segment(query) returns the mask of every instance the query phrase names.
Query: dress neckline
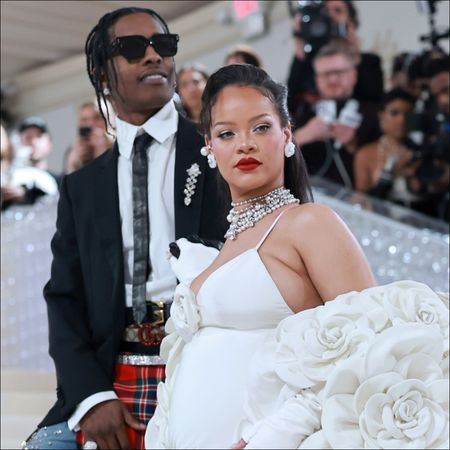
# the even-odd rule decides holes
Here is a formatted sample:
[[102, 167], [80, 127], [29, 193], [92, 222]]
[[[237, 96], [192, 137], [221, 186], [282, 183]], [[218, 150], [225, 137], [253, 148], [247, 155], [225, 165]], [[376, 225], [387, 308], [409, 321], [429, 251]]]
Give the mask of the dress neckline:
[[[196, 294], [194, 293], [195, 297], [198, 298], [204, 285], [212, 275], [218, 271], [223, 267], [226, 266], [233, 261], [237, 259], [241, 256], [246, 254], [252, 250], [255, 250], [257, 253], [260, 261], [266, 270], [273, 283], [275, 284], [259, 254], [259, 249], [273, 229], [286, 210], [286, 209], [279, 213], [277, 217], [275, 218], [270, 226], [266, 231], [255, 247], [252, 247], [244, 251], [230, 259], [217, 268], [208, 275], [202, 283]], [[189, 286], [192, 292], [193, 292], [191, 287], [193, 279]], [[278, 293], [280, 293], [277, 286]]]
[[252, 252], [256, 253], [257, 260], [262, 266], [270, 281], [274, 286], [279, 297], [283, 304], [288, 308], [291, 313], [296, 314], [287, 303], [284, 298], [279, 289], [272, 276], [263, 261], [257, 247], [252, 247], [237, 255], [226, 262], [209, 274], [200, 287], [197, 294], [194, 293], [195, 297], [198, 301], [202, 293], [204, 286], [208, 284], [213, 277], [219, 273], [220, 273], [221, 269], [227, 267], [231, 263], [236, 261], [241, 257], [246, 255]]
[[252, 247], [248, 249], [235, 256], [224, 263], [220, 266], [213, 270], [205, 279], [200, 286], [196, 295], [194, 292], [195, 297], [198, 299], [204, 286], [214, 274], [216, 274], [221, 269], [237, 259], [242, 256], [253, 250], [258, 250], [254, 247]]

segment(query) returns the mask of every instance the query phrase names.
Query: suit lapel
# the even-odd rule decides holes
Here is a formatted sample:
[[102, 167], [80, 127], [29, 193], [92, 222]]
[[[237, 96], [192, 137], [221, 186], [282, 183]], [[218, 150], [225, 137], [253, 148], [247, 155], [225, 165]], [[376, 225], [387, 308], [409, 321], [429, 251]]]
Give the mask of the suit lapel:
[[121, 280], [123, 275], [122, 241], [118, 191], [117, 172], [118, 148], [115, 142], [113, 147], [106, 153], [100, 165], [100, 169], [95, 180], [94, 198], [95, 212], [95, 222], [102, 246], [106, 254], [108, 262], [116, 279]]
[[[206, 170], [206, 158], [202, 157], [199, 153], [202, 141], [200, 136], [197, 132], [194, 125], [189, 122], [180, 115], [176, 139], [175, 175], [174, 186], [175, 218], [175, 229], [176, 239], [194, 234], [199, 234], [203, 195], [203, 189]], [[194, 194], [191, 198], [191, 202], [187, 207], [185, 204], [185, 195], [184, 191], [188, 175], [187, 171], [194, 163], [198, 164], [201, 173], [198, 175]]]

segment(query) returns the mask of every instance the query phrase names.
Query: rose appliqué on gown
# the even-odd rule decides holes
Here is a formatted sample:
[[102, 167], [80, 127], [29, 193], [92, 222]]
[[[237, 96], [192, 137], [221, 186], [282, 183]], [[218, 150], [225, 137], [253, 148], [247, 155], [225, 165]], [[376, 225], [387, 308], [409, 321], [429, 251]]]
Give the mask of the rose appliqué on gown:
[[160, 382], [158, 386], [157, 393], [158, 404], [152, 422], [155, 428], [147, 427], [147, 433], [152, 429], [153, 436], [158, 435], [158, 440], [155, 448], [172, 448], [168, 431], [168, 423], [170, 407], [170, 400], [173, 389], [173, 384], [176, 370], [184, 345], [190, 341], [199, 328], [201, 317], [194, 293], [190, 288], [184, 284], [180, 283], [177, 287], [174, 294], [174, 299], [170, 311], [170, 317], [166, 324], [166, 331], [167, 335], [161, 343], [160, 356], [166, 363], [166, 379], [164, 383]]
[[[254, 358], [253, 382], [246, 400], [247, 419], [243, 425], [244, 439], [249, 442], [248, 448], [271, 448], [278, 445], [286, 448], [448, 448], [449, 417], [448, 342], [449, 325], [448, 296], [438, 295], [425, 285], [411, 281], [402, 281], [342, 295], [322, 306], [301, 312], [282, 321], [277, 330], [274, 342], [268, 342]], [[260, 392], [265, 392], [264, 400]]]
[[161, 343], [160, 356], [166, 363], [166, 381], [159, 383], [157, 391], [158, 404], [151, 425], [147, 429], [146, 435], [158, 436], [157, 442], [153, 444], [153, 448], [173, 448], [169, 438], [168, 423], [170, 408], [170, 402], [176, 370], [185, 344], [190, 342], [195, 333], [199, 330], [201, 320], [200, 311], [194, 294], [189, 286], [192, 280], [207, 267], [218, 254], [217, 249], [191, 242], [183, 238], [176, 241], [181, 251], [179, 259], [172, 257], [170, 261], [171, 267], [180, 282], [174, 293], [174, 299], [170, 309], [170, 316], [165, 326], [166, 336]]

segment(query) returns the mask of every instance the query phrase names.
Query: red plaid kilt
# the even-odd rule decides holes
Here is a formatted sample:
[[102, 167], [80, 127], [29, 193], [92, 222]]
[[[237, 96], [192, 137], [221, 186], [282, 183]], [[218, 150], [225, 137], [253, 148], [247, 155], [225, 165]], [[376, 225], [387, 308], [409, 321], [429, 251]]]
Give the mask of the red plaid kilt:
[[[134, 365], [116, 364], [114, 384], [114, 390], [119, 398], [133, 415], [137, 419], [146, 424], [150, 420], [154, 413], [157, 402], [156, 396], [157, 392], [157, 387], [160, 382], [165, 380], [165, 365], [160, 365], [140, 366]], [[138, 431], [128, 427], [127, 428], [130, 444], [132, 449], [145, 449], [144, 441], [145, 431]], [[84, 438], [81, 432], [77, 432], [77, 441], [81, 446], [84, 442]]]

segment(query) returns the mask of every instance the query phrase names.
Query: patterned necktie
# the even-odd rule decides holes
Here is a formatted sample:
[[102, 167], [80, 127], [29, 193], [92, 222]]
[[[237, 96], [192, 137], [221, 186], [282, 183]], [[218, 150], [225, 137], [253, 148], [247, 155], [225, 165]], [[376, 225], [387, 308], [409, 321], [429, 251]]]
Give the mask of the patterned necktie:
[[149, 254], [149, 240], [150, 234], [148, 208], [148, 167], [147, 150], [153, 138], [145, 132], [134, 140], [134, 153], [132, 163], [132, 172], [133, 176], [132, 181], [133, 209], [133, 240], [134, 256], [132, 290], [133, 317], [136, 323], [141, 323], [146, 315], [146, 287], [147, 277], [151, 270]]

